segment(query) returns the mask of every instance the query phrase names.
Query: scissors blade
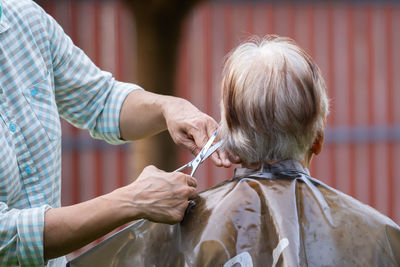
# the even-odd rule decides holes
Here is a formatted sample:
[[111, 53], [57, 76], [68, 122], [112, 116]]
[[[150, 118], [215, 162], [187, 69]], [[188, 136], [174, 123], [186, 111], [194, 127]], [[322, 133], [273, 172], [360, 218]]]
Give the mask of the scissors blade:
[[207, 142], [200, 152], [195, 158], [192, 162], [192, 169], [191, 176], [193, 176], [193, 175], [199, 166], [203, 161], [203, 159], [207, 153], [207, 152], [211, 146], [217, 136], [218, 130], [214, 132], [214, 133]]
[[217, 135], [218, 131], [216, 131], [210, 138], [200, 152], [199, 155], [201, 157], [201, 161], [202, 160], [209, 149], [214, 141]]
[[224, 142], [226, 140], [221, 140], [215, 144], [210, 148], [209, 149], [204, 156], [201, 162], [203, 162], [209, 157], [218, 149], [219, 149]]

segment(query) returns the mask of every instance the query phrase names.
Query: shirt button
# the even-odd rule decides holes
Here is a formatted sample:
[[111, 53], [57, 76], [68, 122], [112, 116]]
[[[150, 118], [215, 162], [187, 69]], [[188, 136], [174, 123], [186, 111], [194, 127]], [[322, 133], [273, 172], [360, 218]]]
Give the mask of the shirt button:
[[9, 125], [9, 128], [11, 132], [15, 132], [16, 130], [16, 125], [12, 123]]
[[31, 174], [32, 172], [31, 168], [28, 166], [26, 168], [25, 166], [25, 171], [27, 174]]
[[36, 96], [38, 94], [38, 90], [36, 88], [34, 90], [33, 88], [30, 92], [32, 97], [33, 95], [33, 97]]

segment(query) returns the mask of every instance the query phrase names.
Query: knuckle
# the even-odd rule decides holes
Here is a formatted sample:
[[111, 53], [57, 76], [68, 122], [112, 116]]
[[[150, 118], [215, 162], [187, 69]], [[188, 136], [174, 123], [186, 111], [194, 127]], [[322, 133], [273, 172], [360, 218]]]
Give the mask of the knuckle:
[[156, 169], [157, 168], [153, 165], [149, 165], [145, 167], [144, 170], [148, 170], [147, 171]]
[[171, 179], [177, 180], [179, 182], [181, 182], [185, 180], [186, 178], [186, 174], [185, 174], [181, 172], [175, 172], [171, 173], [172, 178], [171, 176]]
[[187, 189], [185, 191], [185, 199], [188, 200], [195, 192], [196, 191], [195, 188], [191, 187], [187, 187]]
[[191, 194], [191, 190], [190, 187], [185, 187], [182, 191], [183, 195], [183, 199], [184, 197], [185, 199]]
[[181, 145], [185, 144], [185, 138], [182, 136], [180, 135], [176, 137], [175, 140], [174, 140], [177, 145]]
[[176, 194], [178, 202], [185, 201], [187, 201], [189, 193], [189, 190], [187, 186], [183, 186], [181, 187], [176, 190]]
[[200, 118], [195, 118], [193, 122], [194, 128], [195, 129], [199, 131], [204, 125], [205, 124], [205, 120]]
[[183, 209], [180, 205], [179, 207], [172, 212], [171, 212], [170, 216], [172, 223], [172, 224], [182, 221], [184, 217], [184, 213], [186, 209], [184, 206]]
[[196, 179], [192, 177], [191, 176], [191, 180], [193, 184], [193, 187], [197, 187], [198, 184]]
[[196, 186], [197, 184], [197, 180], [191, 176], [187, 175], [186, 178], [186, 179], [188, 183], [188, 184]]
[[183, 212], [179, 214], [175, 217], [175, 221], [178, 222], [182, 221], [184, 217], [184, 216]]
[[199, 153], [200, 150], [193, 142], [189, 147], [190, 152], [195, 155]]

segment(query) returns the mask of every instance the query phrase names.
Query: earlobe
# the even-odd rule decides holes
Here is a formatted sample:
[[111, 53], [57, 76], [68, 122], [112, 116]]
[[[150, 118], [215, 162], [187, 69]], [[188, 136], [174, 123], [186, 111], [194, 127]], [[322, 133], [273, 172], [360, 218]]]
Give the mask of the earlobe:
[[324, 141], [324, 132], [321, 132], [320, 134], [319, 132], [316, 138], [312, 147], [312, 153], [316, 155], [318, 155], [322, 150], [323, 143]]

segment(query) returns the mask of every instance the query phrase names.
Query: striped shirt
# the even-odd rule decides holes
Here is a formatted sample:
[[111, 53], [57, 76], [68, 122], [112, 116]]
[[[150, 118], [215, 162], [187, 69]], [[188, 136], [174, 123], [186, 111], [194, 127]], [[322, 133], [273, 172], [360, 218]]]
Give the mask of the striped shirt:
[[45, 263], [43, 255], [44, 212], [53, 207], [60, 207], [61, 173], [61, 137], [60, 116], [79, 128], [88, 129], [93, 137], [101, 139], [113, 144], [122, 143], [119, 128], [119, 115], [121, 106], [128, 93], [141, 87], [115, 81], [111, 75], [98, 69], [82, 51], [74, 45], [56, 22], [31, 0], [0, 0], [2, 11], [0, 22], [0, 196], [0, 266], [41, 266], [45, 265], [60, 266], [66, 261], [64, 257]]

